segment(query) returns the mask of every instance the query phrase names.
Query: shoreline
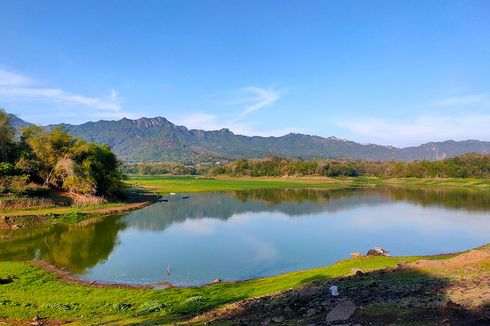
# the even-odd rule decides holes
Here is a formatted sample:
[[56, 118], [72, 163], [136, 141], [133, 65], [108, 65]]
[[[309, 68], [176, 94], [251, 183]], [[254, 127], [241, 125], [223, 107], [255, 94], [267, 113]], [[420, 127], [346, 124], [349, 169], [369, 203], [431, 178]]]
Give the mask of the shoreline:
[[64, 217], [75, 213], [77, 218], [74, 222], [79, 223], [91, 218], [102, 217], [115, 214], [127, 212], [143, 208], [158, 202], [157, 198], [143, 201], [123, 203], [120, 205], [83, 210], [71, 209], [71, 212], [65, 213], [55, 213], [39, 214], [31, 213], [16, 215], [7, 212], [0, 215], [0, 230], [14, 230], [27, 227], [39, 227], [55, 223], [69, 223], [61, 219]]
[[273, 275], [236, 280], [204, 283], [200, 285], [188, 285], [190, 286], [175, 285], [166, 281], [158, 281], [154, 283], [146, 284], [134, 284], [128, 283], [91, 280], [87, 280], [80, 278], [63, 267], [59, 267], [46, 261], [35, 259], [25, 262], [31, 265], [40, 268], [47, 272], [55, 275], [64, 282], [72, 284], [76, 284], [98, 288], [114, 288], [137, 289], [145, 289], [162, 290], [171, 288], [174, 289], [197, 289], [217, 285], [230, 285], [252, 281], [261, 280], [288, 275], [288, 274], [314, 270], [332, 266], [336, 264], [358, 258], [363, 259], [367, 259], [375, 257], [385, 257], [403, 260], [410, 257], [423, 257], [419, 260], [435, 259], [440, 258], [445, 259], [448, 257], [453, 257], [467, 253], [471, 251], [490, 246], [490, 243], [485, 243], [478, 247], [460, 251], [447, 253], [440, 253], [429, 255], [391, 256], [391, 255], [380, 256], [376, 255], [363, 255], [342, 259], [334, 262], [328, 265], [297, 270], [287, 272]]
[[[110, 324], [131, 323], [184, 324], [205, 323], [221, 325], [237, 325], [244, 321], [249, 325], [260, 325], [272, 318], [286, 321], [290, 324], [324, 324], [326, 314], [348, 301], [355, 309], [355, 313], [349, 316], [349, 324], [385, 324], [401, 318], [408, 321], [402, 325], [411, 325], [429, 318], [434, 326], [449, 318], [450, 321], [487, 320], [487, 307], [484, 300], [489, 300], [490, 243], [480, 247], [458, 253], [423, 256], [367, 256], [345, 259], [324, 267], [297, 271], [269, 277], [199, 286], [156, 289], [146, 286], [101, 283], [76, 279], [67, 271], [40, 261], [18, 262], [0, 262], [0, 286], [2, 313], [0, 320], [22, 324], [37, 316], [44, 326], [54, 322], [82, 324]], [[338, 286], [340, 294], [338, 298], [328, 297], [328, 291], [332, 284]]]

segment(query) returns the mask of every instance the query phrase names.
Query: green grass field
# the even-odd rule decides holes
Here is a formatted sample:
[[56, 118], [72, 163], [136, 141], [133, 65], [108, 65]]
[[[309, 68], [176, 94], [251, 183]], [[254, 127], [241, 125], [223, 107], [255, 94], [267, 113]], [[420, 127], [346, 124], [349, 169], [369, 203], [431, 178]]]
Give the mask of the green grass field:
[[[270, 178], [262, 177], [258, 178], [244, 177], [239, 178], [223, 177], [216, 178], [206, 177], [182, 176], [131, 176], [127, 179], [128, 184], [142, 187], [161, 193], [180, 192], [195, 192], [214, 191], [235, 190], [258, 189], [291, 188], [340, 188], [354, 186], [357, 184], [364, 184], [371, 179], [343, 178], [336, 179], [328, 178]], [[373, 178], [373, 182], [378, 181]]]
[[380, 269], [386, 267], [395, 267], [397, 262], [402, 259], [408, 263], [422, 258], [435, 259], [445, 259], [453, 256], [447, 256], [421, 257], [371, 257], [351, 258], [326, 267], [294, 272], [276, 276], [235, 283], [228, 283], [192, 288], [172, 288], [159, 290], [136, 288], [94, 287], [81, 284], [72, 284], [59, 280], [55, 275], [23, 262], [0, 262], [0, 279], [13, 278], [13, 282], [0, 285], [0, 320], [28, 320], [37, 315], [44, 318], [67, 321], [77, 321], [83, 324], [99, 324], [104, 322], [111, 324], [128, 324], [136, 322], [149, 321], [164, 323], [186, 319], [190, 314], [194, 314], [217, 307], [224, 304], [254, 297], [275, 293], [321, 280], [327, 280], [350, 275], [353, 268], [359, 268], [365, 271]]
[[393, 186], [416, 187], [444, 187], [459, 188], [464, 187], [479, 190], [490, 190], [490, 180], [486, 179], [423, 179], [414, 178], [394, 179], [388, 179], [369, 177], [334, 178], [318, 177], [299, 177], [295, 178], [267, 177], [254, 178], [248, 177], [221, 177], [209, 178], [190, 176], [163, 176], [130, 176], [127, 182], [128, 184], [145, 188], [163, 194], [174, 192], [177, 193], [183, 193], [211, 191], [238, 190], [276, 188], [316, 188], [335, 189], [353, 187], [364, 187], [383, 186], [388, 185]]

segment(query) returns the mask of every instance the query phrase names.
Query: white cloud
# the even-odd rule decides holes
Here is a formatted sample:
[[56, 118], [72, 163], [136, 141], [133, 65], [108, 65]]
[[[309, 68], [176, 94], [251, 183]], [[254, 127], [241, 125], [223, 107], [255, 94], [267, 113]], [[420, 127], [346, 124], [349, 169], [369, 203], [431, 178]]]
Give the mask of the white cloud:
[[[122, 112], [120, 103], [121, 99], [116, 91], [112, 89], [108, 96], [102, 97], [87, 96], [67, 91], [60, 88], [54, 88], [40, 87], [38, 82], [27, 76], [0, 69], [0, 99], [4, 101], [9, 101], [14, 103], [21, 102], [38, 102], [40, 101], [65, 105], [75, 105], [87, 107], [82, 113], [91, 117], [102, 118], [113, 118], [132, 117], [133, 115], [127, 112]], [[73, 114], [71, 108], [58, 107], [51, 110], [58, 110], [57, 114], [61, 116]], [[80, 115], [80, 111], [76, 114]]]
[[17, 86], [28, 85], [33, 83], [33, 80], [28, 77], [15, 73], [0, 69], [0, 86]]
[[71, 104], [77, 104], [91, 107], [103, 110], [115, 111], [119, 111], [120, 109], [119, 99], [116, 92], [112, 90], [110, 95], [106, 98], [92, 97], [85, 96], [68, 92], [58, 88], [45, 88], [23, 87], [6, 87], [0, 86], [0, 96], [23, 99], [40, 99]]
[[479, 94], [480, 95], [469, 95], [465, 96], [453, 97], [443, 99], [430, 103], [429, 106], [437, 107], [460, 106], [468, 105], [473, 104], [479, 104], [477, 103], [483, 104], [488, 102], [487, 98], [483, 95]]
[[243, 88], [238, 92], [243, 96], [242, 100], [245, 102], [249, 102], [250, 104], [246, 106], [244, 110], [241, 112], [240, 117], [249, 114], [272, 104], [279, 100], [282, 90], [277, 90], [272, 87], [265, 89], [266, 88], [253, 87], [252, 86]]
[[251, 136], [281, 136], [293, 132], [306, 132], [301, 128], [282, 128], [264, 131], [258, 130], [255, 123], [241, 121], [243, 117], [251, 113], [271, 105], [278, 101], [285, 90], [278, 90], [273, 87], [265, 88], [250, 86], [230, 92], [221, 92], [219, 96], [226, 95], [228, 98], [220, 103], [229, 106], [239, 106], [241, 111], [233, 118], [225, 118], [224, 116], [199, 112], [189, 113], [184, 116], [178, 116], [169, 118], [177, 124], [183, 125], [191, 129], [216, 130], [226, 128], [237, 134]]
[[228, 121], [223, 120], [222, 118], [216, 115], [204, 113], [191, 113], [181, 117], [172, 117], [171, 120], [179, 125], [183, 125], [191, 129], [216, 130], [224, 128], [227, 128], [237, 134], [251, 136], [281, 136], [293, 132], [306, 132], [306, 130], [301, 128], [283, 128], [264, 131], [258, 130], [254, 127], [254, 123], [237, 122], [236, 120]]
[[485, 140], [490, 140], [490, 114], [470, 115], [461, 115], [451, 116], [429, 116], [421, 117], [411, 121], [401, 122], [379, 119], [361, 119], [339, 122], [338, 125], [347, 129], [353, 133], [362, 136], [363, 139], [369, 138], [371, 142], [402, 146], [411, 145], [416, 145], [430, 141], [439, 141], [451, 139], [458, 140], [474, 139]]

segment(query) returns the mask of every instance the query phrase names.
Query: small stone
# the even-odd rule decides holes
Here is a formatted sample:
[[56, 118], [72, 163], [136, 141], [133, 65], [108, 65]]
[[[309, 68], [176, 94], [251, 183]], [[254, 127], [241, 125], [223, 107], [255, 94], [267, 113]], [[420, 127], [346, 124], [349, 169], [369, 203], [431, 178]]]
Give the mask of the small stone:
[[300, 289], [297, 293], [298, 299], [308, 299], [312, 297], [316, 294], [317, 294], [317, 289], [310, 287]]
[[307, 318], [311, 318], [312, 316], [316, 314], [316, 309], [311, 308], [313, 309], [308, 309], [306, 315]]
[[353, 268], [352, 270], [351, 268], [351, 273], [357, 276], [361, 276], [364, 275], [364, 274], [361, 269], [357, 268]]
[[284, 316], [275, 316], [277, 317], [273, 317], [272, 320], [273, 322], [277, 323], [281, 323], [285, 320]]
[[362, 255], [362, 254], [358, 252], [354, 252], [349, 255], [353, 258], [361, 257]]
[[218, 284], [222, 282], [223, 281], [219, 278], [215, 278], [217, 279], [213, 280], [213, 284]]
[[266, 326], [270, 324], [271, 320], [272, 319], [268, 318], [261, 323], [262, 326]]
[[288, 306], [287, 305], [284, 309], [284, 313], [285, 312], [289, 313], [292, 312], [292, 309]]
[[339, 294], [338, 287], [334, 285], [329, 288], [329, 292], [330, 296], [335, 297], [333, 296], [338, 296]]

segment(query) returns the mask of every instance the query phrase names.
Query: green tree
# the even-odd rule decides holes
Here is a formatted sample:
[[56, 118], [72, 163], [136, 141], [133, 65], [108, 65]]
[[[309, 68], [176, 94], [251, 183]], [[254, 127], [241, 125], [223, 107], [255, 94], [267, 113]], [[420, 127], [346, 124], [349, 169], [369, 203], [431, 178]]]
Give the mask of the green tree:
[[13, 148], [14, 144], [15, 131], [10, 122], [10, 120], [6, 112], [2, 109], [0, 109], [0, 162], [8, 162], [11, 158], [11, 152]]

